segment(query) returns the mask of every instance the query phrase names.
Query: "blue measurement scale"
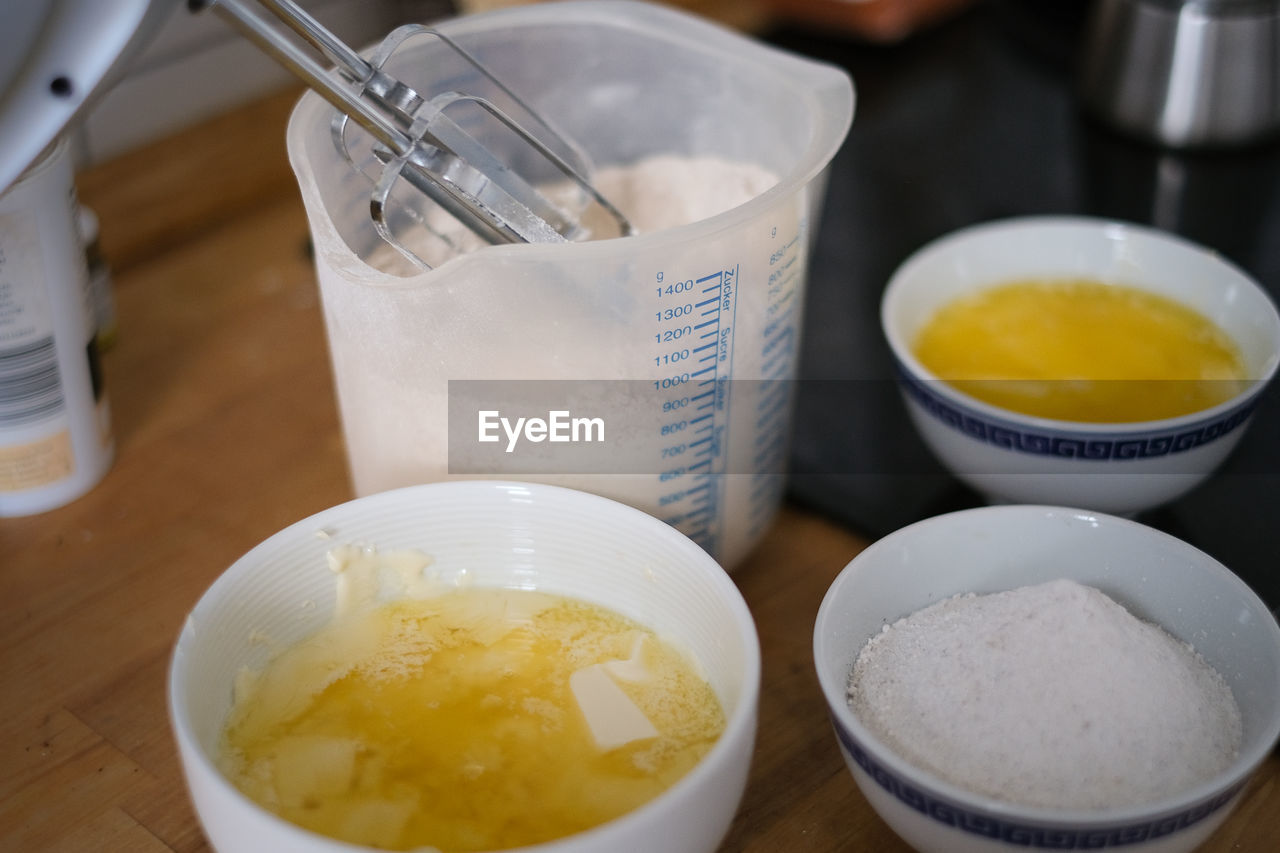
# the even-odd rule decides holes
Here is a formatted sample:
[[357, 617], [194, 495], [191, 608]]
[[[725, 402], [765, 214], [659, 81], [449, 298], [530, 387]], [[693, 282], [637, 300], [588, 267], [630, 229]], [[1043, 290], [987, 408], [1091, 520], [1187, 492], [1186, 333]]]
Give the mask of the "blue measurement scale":
[[662, 490], [658, 500], [660, 517], [683, 532], [710, 553], [715, 554], [722, 485], [714, 475], [722, 473], [727, 456], [728, 409], [732, 364], [738, 267], [694, 278], [664, 283], [665, 273], [657, 273], [656, 293], [660, 307], [654, 314], [659, 327], [654, 339], [658, 346], [655, 364], [660, 369], [669, 365], [682, 368], [653, 382], [659, 396], [656, 403], [663, 415], [659, 431], [662, 438]]
[[[655, 275], [654, 385], [661, 451], [659, 517], [678, 528], [713, 555], [720, 552], [726, 493], [725, 473], [754, 475], [747, 497], [752, 523], [764, 523], [774, 512], [784, 486], [780, 476], [784, 469], [800, 306], [802, 226], [800, 232], [770, 252], [763, 311], [750, 331], [738, 327], [741, 265], [691, 277], [673, 278], [663, 271]], [[739, 330], [755, 352], [742, 354], [754, 364], [750, 379], [735, 380], [735, 341], [740, 341]], [[731, 464], [730, 445], [731, 411], [732, 406], [749, 406], [749, 413], [732, 418], [735, 430], [748, 430], [751, 435], [733, 435], [736, 448], [749, 441], [747, 456], [735, 455]]]

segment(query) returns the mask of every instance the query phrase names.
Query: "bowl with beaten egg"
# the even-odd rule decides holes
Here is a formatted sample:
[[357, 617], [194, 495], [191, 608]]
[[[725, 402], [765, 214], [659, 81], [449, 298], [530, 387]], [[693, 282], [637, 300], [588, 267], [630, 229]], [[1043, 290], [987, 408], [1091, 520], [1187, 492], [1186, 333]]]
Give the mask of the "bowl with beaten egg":
[[215, 850], [314, 853], [367, 850], [464, 851], [514, 850], [562, 853], [663, 850], [712, 853], [727, 831], [746, 784], [754, 744], [760, 677], [759, 644], [747, 606], [724, 570], [688, 537], [645, 513], [601, 497], [555, 486], [468, 480], [415, 486], [356, 499], [290, 525], [247, 553], [218, 578], [194, 607], [175, 645], [168, 678], [170, 715], [186, 779], [203, 829]]
[[893, 274], [881, 301], [881, 325], [893, 356], [908, 413], [924, 442], [952, 473], [994, 503], [1054, 503], [1131, 516], [1178, 498], [1213, 472], [1241, 439], [1260, 397], [1280, 363], [1280, 317], [1269, 294], [1246, 273], [1214, 251], [1158, 229], [1093, 217], [1019, 217], [977, 225], [938, 238], [911, 255]]
[[1280, 738], [1280, 627], [1259, 597], [1229, 568], [1181, 540], [1130, 519], [1072, 508], [1031, 505], [986, 506], [932, 517], [891, 533], [859, 553], [840, 573], [825, 594], [814, 627], [814, 663], [842, 757], [864, 797], [893, 830], [921, 853], [995, 853], [1016, 849], [1112, 849], [1145, 853], [1188, 853], [1205, 841], [1239, 802], [1247, 782]]

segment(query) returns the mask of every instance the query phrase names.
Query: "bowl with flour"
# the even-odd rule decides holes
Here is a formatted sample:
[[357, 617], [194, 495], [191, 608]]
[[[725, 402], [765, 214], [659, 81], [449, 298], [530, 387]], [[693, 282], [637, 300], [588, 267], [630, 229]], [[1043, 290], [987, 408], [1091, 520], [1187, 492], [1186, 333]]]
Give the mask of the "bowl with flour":
[[1192, 850], [1207, 838], [1232, 809], [1247, 779], [1280, 738], [1280, 628], [1263, 602], [1229, 569], [1181, 540], [1130, 520], [1081, 510], [1031, 505], [980, 508], [929, 518], [888, 535], [858, 554], [833, 582], [820, 608], [814, 631], [815, 665], [842, 755], [863, 795], [895, 832], [920, 851], [994, 851], [1013, 846], [1053, 849], [1110, 847], [1167, 853]]

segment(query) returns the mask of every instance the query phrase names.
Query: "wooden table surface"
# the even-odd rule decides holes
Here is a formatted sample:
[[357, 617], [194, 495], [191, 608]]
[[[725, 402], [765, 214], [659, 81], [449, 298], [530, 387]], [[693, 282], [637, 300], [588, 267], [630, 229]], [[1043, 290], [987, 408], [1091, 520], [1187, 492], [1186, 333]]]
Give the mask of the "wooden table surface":
[[[0, 851], [202, 851], [208, 849], [188, 799], [167, 719], [165, 692], [168, 656], [185, 615], [214, 578], [249, 547], [295, 520], [351, 497], [303, 214], [283, 153], [283, 121], [292, 93], [250, 106], [184, 135], [82, 174], [81, 195], [101, 216], [104, 247], [115, 268], [120, 334], [105, 363], [117, 444], [115, 464], [99, 487], [66, 507], [33, 517], [0, 520]], [[753, 557], [734, 575], [757, 620], [763, 651], [764, 680], [758, 741], [750, 784], [723, 848], [728, 851], [898, 851], [907, 849], [871, 811], [840, 761], [811, 664], [811, 624], [827, 584], [867, 539], [797, 508], [787, 507]], [[1219, 852], [1280, 850], [1280, 758], [1273, 754], [1248, 787], [1239, 808], [1203, 849]]]

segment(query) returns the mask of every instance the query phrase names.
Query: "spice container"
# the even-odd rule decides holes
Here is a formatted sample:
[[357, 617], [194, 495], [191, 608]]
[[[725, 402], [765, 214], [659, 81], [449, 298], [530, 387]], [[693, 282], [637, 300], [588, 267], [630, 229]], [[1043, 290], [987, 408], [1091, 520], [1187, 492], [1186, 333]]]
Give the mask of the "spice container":
[[66, 140], [53, 144], [0, 198], [0, 516], [28, 515], [63, 506], [91, 489], [104, 475], [114, 455], [109, 412], [99, 360], [84, 248], [77, 225], [78, 209]]

